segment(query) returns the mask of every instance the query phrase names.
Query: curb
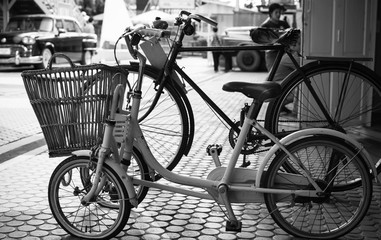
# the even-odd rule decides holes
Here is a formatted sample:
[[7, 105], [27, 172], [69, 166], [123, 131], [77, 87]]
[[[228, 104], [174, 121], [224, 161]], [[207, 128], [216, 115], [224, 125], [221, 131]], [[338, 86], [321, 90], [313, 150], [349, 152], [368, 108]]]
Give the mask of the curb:
[[48, 150], [46, 145], [41, 146], [37, 147], [25, 152], [24, 154], [20, 155], [17, 156], [7, 160], [7, 161], [1, 163], [0, 166], [0, 171], [4, 170], [11, 167], [16, 164], [20, 162], [24, 162], [28, 160], [29, 159], [35, 158], [38, 155], [45, 153], [47, 154], [47, 150]]
[[46, 143], [42, 133], [40, 133], [35, 135], [27, 137], [21, 139], [2, 146], [0, 148], [0, 164], [1, 164], [9, 160], [40, 147], [47, 144]]

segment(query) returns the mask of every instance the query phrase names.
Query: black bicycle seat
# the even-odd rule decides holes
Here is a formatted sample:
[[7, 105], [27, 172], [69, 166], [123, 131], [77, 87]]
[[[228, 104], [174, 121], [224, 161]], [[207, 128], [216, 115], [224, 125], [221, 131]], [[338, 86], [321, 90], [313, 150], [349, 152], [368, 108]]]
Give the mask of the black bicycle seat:
[[231, 92], [239, 92], [243, 93], [247, 97], [256, 99], [259, 101], [263, 102], [269, 99], [274, 98], [275, 98], [280, 95], [281, 91], [281, 87], [279, 83], [275, 82], [252, 83], [244, 82], [230, 82], [225, 84], [224, 84], [222, 88], [224, 91]]

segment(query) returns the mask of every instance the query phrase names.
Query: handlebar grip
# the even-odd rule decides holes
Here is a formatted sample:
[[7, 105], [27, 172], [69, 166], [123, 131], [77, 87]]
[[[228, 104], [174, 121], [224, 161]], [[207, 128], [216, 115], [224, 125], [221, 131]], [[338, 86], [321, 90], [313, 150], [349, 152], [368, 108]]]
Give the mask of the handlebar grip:
[[189, 12], [182, 10], [184, 11], [181, 11], [180, 15], [183, 15], [184, 14], [188, 16], [188, 18], [193, 19], [199, 21], [203, 21], [215, 27], [219, 24], [218, 23], [211, 19], [207, 17], [203, 16], [199, 14], [192, 14]]
[[171, 34], [171, 32], [167, 30], [154, 29], [150, 28], [148, 29], [141, 29], [136, 32], [140, 33], [143, 36], [153, 37], [164, 38], [169, 38]]

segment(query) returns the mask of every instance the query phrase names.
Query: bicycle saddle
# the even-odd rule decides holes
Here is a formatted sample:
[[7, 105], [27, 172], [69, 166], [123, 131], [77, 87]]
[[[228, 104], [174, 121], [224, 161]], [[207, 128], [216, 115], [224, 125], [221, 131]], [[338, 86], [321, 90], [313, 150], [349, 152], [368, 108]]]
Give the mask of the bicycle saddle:
[[281, 87], [279, 83], [275, 82], [252, 83], [245, 82], [231, 82], [224, 84], [222, 88], [224, 91], [231, 92], [240, 92], [247, 96], [247, 97], [256, 99], [259, 101], [263, 102], [269, 99], [274, 98], [280, 95], [281, 91]]

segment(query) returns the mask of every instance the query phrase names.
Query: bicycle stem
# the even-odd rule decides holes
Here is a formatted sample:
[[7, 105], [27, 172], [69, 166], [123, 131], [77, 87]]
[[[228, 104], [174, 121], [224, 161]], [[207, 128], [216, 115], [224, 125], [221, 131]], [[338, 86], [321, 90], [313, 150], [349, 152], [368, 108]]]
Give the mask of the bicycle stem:
[[127, 161], [128, 162], [130, 161], [132, 157], [133, 147], [133, 143], [134, 139], [133, 132], [131, 128], [133, 124], [128, 124], [132, 121], [134, 121], [139, 118], [138, 117], [139, 109], [140, 105], [141, 93], [143, 74], [146, 64], [146, 57], [142, 54], [140, 52], [136, 51], [136, 57], [138, 58], [139, 62], [139, 68], [138, 77], [135, 90], [134, 91], [132, 95], [133, 102], [134, 101], [138, 101], [140, 102], [136, 104], [132, 104], [132, 108], [131, 108], [129, 116], [127, 116], [126, 124], [125, 126], [126, 136], [124, 140], [123, 157], [123, 161]]

